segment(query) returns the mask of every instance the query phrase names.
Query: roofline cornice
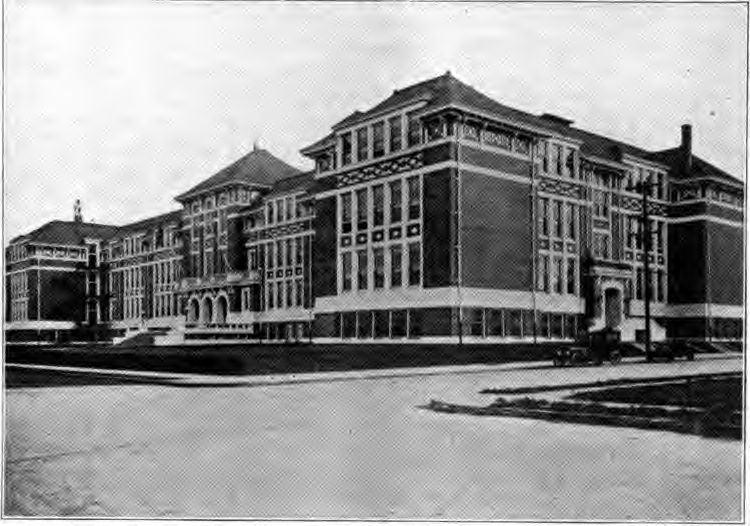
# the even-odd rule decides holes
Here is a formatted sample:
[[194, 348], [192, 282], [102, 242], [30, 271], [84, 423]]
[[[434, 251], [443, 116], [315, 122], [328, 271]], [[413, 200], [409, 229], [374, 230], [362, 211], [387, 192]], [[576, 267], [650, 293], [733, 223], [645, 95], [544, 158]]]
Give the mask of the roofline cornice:
[[659, 162], [650, 160], [646, 158], [627, 153], [622, 153], [623, 160], [630, 161], [636, 163], [648, 165], [653, 167], [658, 168], [665, 170], [669, 170], [670, 166]]
[[408, 109], [417, 110], [427, 105], [430, 99], [424, 96], [410, 99], [401, 104], [389, 107], [372, 114], [363, 113], [352, 121], [344, 124], [337, 123], [331, 128], [335, 133], [339, 133], [344, 130], [362, 125], [370, 121], [377, 120], [391, 113], [404, 111]]
[[238, 184], [253, 188], [269, 189], [273, 186], [256, 183], [251, 183], [246, 181], [232, 180], [233, 181], [228, 181], [221, 184], [197, 191], [189, 191], [179, 195], [174, 198], [177, 202], [184, 203], [187, 199], [213, 192], [222, 188]]

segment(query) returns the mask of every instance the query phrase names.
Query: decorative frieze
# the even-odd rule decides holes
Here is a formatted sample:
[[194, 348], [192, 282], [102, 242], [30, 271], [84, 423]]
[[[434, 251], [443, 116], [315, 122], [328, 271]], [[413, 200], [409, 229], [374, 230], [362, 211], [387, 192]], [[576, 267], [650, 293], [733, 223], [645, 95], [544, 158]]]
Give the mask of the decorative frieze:
[[544, 177], [540, 179], [539, 186], [539, 191], [563, 196], [575, 199], [583, 199], [584, 195], [583, 188], [578, 184], [571, 181], [567, 181]]
[[404, 172], [421, 168], [424, 164], [422, 151], [416, 153], [384, 161], [353, 170], [336, 176], [336, 187], [340, 188]]

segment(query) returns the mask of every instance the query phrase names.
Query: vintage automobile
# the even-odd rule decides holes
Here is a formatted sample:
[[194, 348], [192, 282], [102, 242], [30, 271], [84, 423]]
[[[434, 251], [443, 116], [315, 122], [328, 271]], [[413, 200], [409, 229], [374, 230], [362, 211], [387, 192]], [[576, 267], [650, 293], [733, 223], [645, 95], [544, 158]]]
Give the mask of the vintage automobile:
[[605, 329], [591, 333], [579, 338], [577, 342], [573, 345], [564, 349], [557, 350], [553, 357], [553, 364], [557, 367], [562, 367], [567, 365], [586, 364], [592, 363], [596, 365], [600, 365], [605, 361], [609, 361], [613, 364], [618, 364], [621, 360], [621, 354], [619, 350], [620, 338], [620, 332], [606, 327]]
[[661, 342], [653, 342], [651, 346], [651, 353], [647, 357], [647, 361], [655, 361], [660, 360], [671, 361], [681, 357], [693, 362], [695, 355], [695, 351], [686, 341], [678, 339], [674, 339]]

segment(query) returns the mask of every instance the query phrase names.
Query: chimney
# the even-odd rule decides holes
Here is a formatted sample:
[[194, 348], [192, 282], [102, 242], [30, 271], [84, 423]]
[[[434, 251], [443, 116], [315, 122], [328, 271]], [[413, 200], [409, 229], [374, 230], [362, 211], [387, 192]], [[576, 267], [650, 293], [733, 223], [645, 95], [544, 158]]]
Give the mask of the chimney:
[[74, 221], [77, 223], [82, 223], [83, 219], [80, 199], [76, 199], [74, 205]]
[[692, 167], [692, 126], [689, 124], [683, 124], [681, 127], [681, 150], [683, 162], [683, 169], [686, 174], [690, 174]]

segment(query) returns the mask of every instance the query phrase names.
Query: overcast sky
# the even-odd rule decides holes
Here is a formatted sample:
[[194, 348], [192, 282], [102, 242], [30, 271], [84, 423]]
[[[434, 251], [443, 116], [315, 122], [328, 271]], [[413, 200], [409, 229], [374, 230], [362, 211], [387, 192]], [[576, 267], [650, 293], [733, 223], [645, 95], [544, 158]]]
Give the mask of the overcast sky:
[[249, 151], [255, 140], [279, 157], [304, 169], [310, 166], [297, 150], [328, 133], [330, 126], [354, 110], [367, 108], [397, 89], [450, 70], [455, 76], [503, 103], [534, 113], [552, 112], [575, 120], [578, 126], [654, 150], [675, 146], [679, 141], [679, 125], [693, 123], [695, 152], [724, 169], [744, 179], [746, 64], [746, 12], [742, 5], [609, 5], [462, 3], [361, 3], [201, 2], [6, 0], [5, 187], [5, 234], [12, 237], [52, 219], [71, 219], [74, 199], [81, 198], [85, 220], [117, 224], [177, 208], [173, 197]]

